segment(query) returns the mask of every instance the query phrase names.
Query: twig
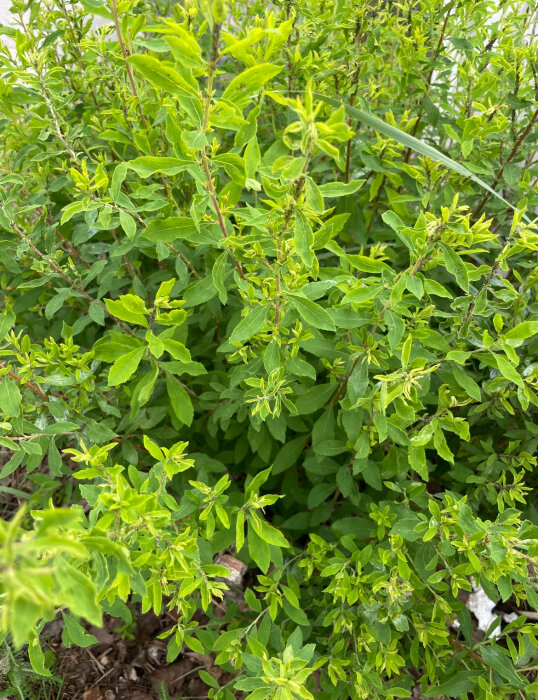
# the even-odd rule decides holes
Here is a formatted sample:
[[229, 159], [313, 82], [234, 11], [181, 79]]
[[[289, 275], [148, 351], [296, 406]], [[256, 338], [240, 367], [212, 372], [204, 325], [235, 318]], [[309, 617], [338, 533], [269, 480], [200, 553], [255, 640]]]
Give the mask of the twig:
[[[79, 63], [79, 67], [85, 70], [87, 66], [84, 60], [74, 32], [71, 17], [67, 11], [64, 0], [59, 0], [59, 4], [60, 6], [70, 32], [72, 40], [72, 45], [76, 51], [77, 55], [77, 59]], [[96, 107], [98, 107], [98, 101], [93, 86], [90, 85], [90, 93]]]
[[147, 120], [143, 110], [131, 67], [128, 61], [129, 54], [122, 35], [118, 17], [118, 9], [116, 0], [111, 0], [111, 6], [116, 32], [121, 49], [133, 95], [137, 101], [137, 105], [139, 110], [140, 116], [145, 128], [148, 128]]
[[[127, 254], [123, 254], [123, 259], [132, 279], [134, 279], [137, 275], [136, 271], [134, 267], [128, 258]], [[110, 232], [117, 246], [119, 247], [120, 243], [116, 234], [115, 230], [111, 229]]]
[[[131, 87], [132, 93], [135, 98], [142, 123], [145, 129], [149, 131], [149, 124], [143, 109], [141, 100], [135, 82], [131, 66], [128, 61], [130, 54], [122, 35], [118, 15], [117, 0], [111, 0], [111, 4], [116, 33], [119, 41], [126, 69]], [[169, 194], [168, 186], [163, 176], [160, 177], [165, 194], [168, 198]], [[153, 147], [150, 143], [150, 149], [153, 155], [156, 155]]]
[[484, 660], [484, 659], [475, 652], [459, 642], [451, 638], [448, 638], [449, 643], [455, 648], [461, 651], [465, 651], [474, 659], [485, 666], [490, 667]]
[[[215, 24], [213, 29], [210, 56], [208, 64], [208, 76], [203, 118], [202, 131], [207, 132], [209, 125], [209, 112], [211, 103], [213, 80], [218, 58], [218, 45], [220, 36], [221, 24]], [[202, 165], [207, 183], [207, 188], [211, 198], [218, 220], [219, 226], [225, 239], [228, 238], [225, 221], [217, 198], [213, 182], [209, 165], [209, 159], [204, 146], [201, 153], [202, 161]], [[245, 278], [241, 264], [236, 258], [233, 252], [230, 250], [235, 265], [241, 278]]]
[[[357, 64], [352, 81], [355, 85], [355, 89], [350, 98], [349, 104], [353, 107], [359, 90], [359, 81], [361, 65], [357, 54]], [[350, 177], [351, 153], [352, 139], [349, 139], [346, 146], [345, 183], [349, 182]], [[357, 45], [357, 52], [359, 51], [361, 43], [361, 33], [362, 23], [359, 18], [356, 23], [355, 32], [355, 41]], [[352, 121], [350, 117], [348, 122], [351, 127]]]
[[170, 685], [174, 684], [193, 673], [199, 670], [205, 669], [205, 666], [201, 665], [203, 666], [196, 667], [191, 669], [185, 673], [179, 676], [174, 678], [169, 684]]
[[538, 612], [530, 611], [517, 610], [515, 611], [518, 615], [522, 615], [527, 617], [532, 620], [538, 620]]
[[[452, 8], [451, 6], [447, 11], [437, 45], [432, 60], [432, 67], [426, 81], [428, 86], [425, 97], [427, 97], [431, 87], [431, 80], [433, 75], [434, 69], [433, 65], [438, 57], [445, 34], [448, 21]], [[417, 120], [414, 125], [412, 132], [412, 136], [416, 136], [417, 131], [423, 115], [424, 109], [422, 101]], [[408, 147], [404, 159], [406, 163], [408, 162], [412, 148]]]
[[[329, 406], [335, 405], [342, 395], [346, 388], [351, 375], [361, 358], [360, 354], [354, 361], [351, 368], [345, 376], [341, 384], [336, 393], [330, 402]], [[391, 305], [391, 297], [389, 297], [369, 332], [362, 348], [367, 348], [370, 337], [373, 337], [377, 329], [382, 322], [386, 313], [389, 309]], [[423, 255], [418, 257], [413, 266], [409, 272], [409, 276], [415, 276], [420, 270], [422, 266], [426, 263], [429, 258], [429, 253]], [[398, 274], [394, 280], [393, 285], [402, 275], [407, 273], [407, 271]], [[432, 248], [441, 233], [430, 243]]]
[[[41, 390], [39, 386], [33, 384], [28, 382], [24, 382], [22, 378], [14, 372], [8, 369], [7, 375], [14, 379], [28, 388], [41, 398], [46, 402], [50, 401], [49, 400], [48, 396]], [[0, 367], [4, 367], [6, 366], [4, 362], [0, 362]]]
[[[520, 135], [507, 158], [501, 166], [494, 181], [491, 186], [492, 189], [495, 189], [503, 174], [505, 168], [513, 159], [516, 155], [521, 144], [530, 132], [534, 124], [538, 118], [538, 108], [533, 114], [527, 125]], [[474, 218], [478, 216], [490, 197], [491, 195], [488, 191], [477, 208], [474, 213]]]
[[[207, 183], [210, 196], [217, 215], [219, 226], [223, 234], [224, 238], [228, 238], [228, 236], [225, 223], [215, 191], [208, 163], [208, 159], [204, 149], [202, 153], [202, 164], [204, 172], [206, 176]], [[240, 262], [237, 260], [232, 251], [230, 251], [236, 267], [241, 278], [246, 279]]]
[[180, 258], [186, 265], [190, 271], [197, 279], [201, 279], [201, 276], [189, 261], [174, 245], [170, 243], [166, 243], [166, 246]]
[[73, 435], [78, 434], [74, 431], [66, 431], [68, 432], [54, 433], [55, 434], [49, 433], [38, 433], [20, 436], [8, 436], [10, 440], [17, 441], [21, 441], [33, 439], [43, 437], [55, 437], [69, 435]]
[[71, 254], [79, 260], [88, 270], [91, 266], [82, 256], [76, 249], [70, 240], [68, 239], [61, 233], [59, 229], [56, 229], [56, 234], [68, 249]]
[[135, 335], [132, 330], [119, 319], [109, 312], [105, 305], [99, 300], [94, 298], [90, 295], [79, 285], [67, 275], [57, 263], [44, 255], [24, 232], [20, 230], [16, 224], [12, 222], [13, 229], [21, 239], [25, 240], [34, 253], [59, 275], [74, 289], [90, 302], [98, 305], [103, 311], [107, 315], [111, 318], [127, 333], [132, 336]]

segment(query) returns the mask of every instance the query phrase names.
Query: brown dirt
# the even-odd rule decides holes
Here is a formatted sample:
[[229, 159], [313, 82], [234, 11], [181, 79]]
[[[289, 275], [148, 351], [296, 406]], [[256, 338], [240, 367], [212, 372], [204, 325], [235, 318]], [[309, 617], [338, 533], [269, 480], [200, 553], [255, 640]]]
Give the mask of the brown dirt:
[[158, 688], [161, 683], [171, 698], [184, 697], [207, 698], [209, 687], [199, 677], [198, 670], [204, 670], [211, 674], [221, 686], [229, 682], [234, 676], [213, 665], [213, 657], [200, 655], [185, 648], [182, 654], [172, 663], [166, 663], [166, 641], [156, 638], [174, 623], [166, 614], [158, 617], [151, 613], [142, 614], [133, 607], [133, 616], [136, 623], [128, 635], [120, 631], [123, 624], [122, 620], [105, 615], [103, 628], [88, 627], [87, 631], [98, 639], [98, 643], [88, 648], [72, 647], [68, 649], [62, 646], [61, 637], [64, 623], [60, 617], [48, 625], [45, 630], [44, 646], [48, 646], [55, 654], [58, 661], [55, 672], [64, 679], [59, 700], [158, 700]]

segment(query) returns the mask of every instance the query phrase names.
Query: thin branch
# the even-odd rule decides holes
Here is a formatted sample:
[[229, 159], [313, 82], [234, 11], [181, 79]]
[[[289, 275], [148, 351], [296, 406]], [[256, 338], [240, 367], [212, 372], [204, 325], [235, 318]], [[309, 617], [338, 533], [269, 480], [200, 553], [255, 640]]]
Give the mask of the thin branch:
[[[494, 181], [491, 186], [492, 190], [496, 188], [503, 174], [505, 168], [514, 158], [517, 155], [519, 148], [524, 140], [530, 132], [534, 124], [538, 119], [538, 108], [533, 114], [527, 125], [520, 135], [507, 158], [501, 166]], [[488, 191], [477, 208], [474, 213], [474, 217], [477, 217], [489, 199], [491, 195]]]
[[[42, 391], [40, 387], [29, 382], [25, 382], [21, 377], [14, 372], [8, 369], [7, 375], [19, 382], [28, 388], [46, 402], [50, 401], [49, 400], [48, 396]], [[4, 362], [0, 362], [0, 367], [4, 367], [6, 366]]]
[[42, 260], [53, 270], [63, 278], [72, 288], [78, 292], [91, 303], [94, 303], [100, 307], [104, 313], [114, 320], [125, 332], [132, 336], [136, 334], [119, 319], [109, 312], [105, 305], [99, 299], [95, 299], [85, 291], [85, 289], [71, 279], [67, 273], [53, 260], [44, 255], [24, 232], [12, 221], [13, 229], [21, 239], [25, 241], [37, 256]]

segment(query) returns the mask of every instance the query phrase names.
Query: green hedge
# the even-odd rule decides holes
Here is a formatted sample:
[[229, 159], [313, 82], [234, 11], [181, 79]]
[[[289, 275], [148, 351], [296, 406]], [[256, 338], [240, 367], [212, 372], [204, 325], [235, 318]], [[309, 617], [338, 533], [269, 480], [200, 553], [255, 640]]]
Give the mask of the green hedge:
[[[0, 526], [1, 627], [16, 647], [26, 644], [35, 670], [50, 674], [39, 639], [45, 623], [63, 610], [65, 644], [91, 645], [84, 623], [100, 624], [104, 612], [121, 617], [129, 600], [157, 613], [174, 609], [180, 621], [167, 632], [169, 662], [186, 648], [215, 656], [215, 663], [236, 674], [227, 687], [210, 689], [210, 698], [341, 699], [408, 698], [417, 684], [424, 697], [460, 697], [479, 700], [531, 697], [535, 691], [536, 629], [526, 611], [538, 609], [536, 515], [531, 496], [536, 480], [538, 307], [534, 213], [538, 207], [536, 9], [531, 2], [306, 0], [290, 2], [147, 2], [132, 0], [12, 3], [18, 29], [0, 28], [9, 40], [0, 54], [0, 414], [4, 511]], [[500, 617], [479, 642], [461, 595], [475, 586], [519, 615], [507, 625]], [[223, 550], [241, 559], [251, 571], [242, 606], [227, 596], [229, 571], [214, 559]], [[227, 617], [213, 617], [214, 601], [225, 598]], [[209, 622], [200, 627], [194, 615], [201, 608]], [[94, 15], [106, 20], [103, 28], [91, 29]]]

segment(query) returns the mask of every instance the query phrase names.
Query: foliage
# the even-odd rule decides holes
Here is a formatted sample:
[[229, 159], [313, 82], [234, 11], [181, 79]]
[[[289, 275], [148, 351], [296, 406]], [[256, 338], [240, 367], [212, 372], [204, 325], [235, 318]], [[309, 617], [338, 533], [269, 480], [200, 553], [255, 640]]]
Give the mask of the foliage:
[[[460, 593], [481, 585], [492, 601], [512, 601], [517, 610], [537, 609], [537, 513], [529, 496], [535, 483], [538, 323], [536, 253], [538, 94], [535, 4], [516, 0], [364, 2], [356, 0], [169, 3], [117, 0], [15, 2], [11, 8], [19, 28], [1, 28], [7, 40], [0, 56], [0, 249], [1, 278], [0, 443], [9, 455], [0, 477], [16, 476], [16, 486], [2, 487], [8, 501], [0, 526], [2, 631], [17, 647], [26, 644], [34, 670], [51, 674], [40, 640], [44, 624], [62, 611], [65, 646], [94, 644], [83, 623], [100, 624], [104, 612], [130, 619], [127, 601], [139, 602], [143, 611], [175, 610], [180, 621], [166, 633], [170, 661], [187, 646], [237, 674], [227, 687], [210, 689], [211, 698], [331, 699], [408, 697], [417, 683], [425, 696], [472, 697], [476, 700], [533, 696], [536, 631], [524, 612], [502, 629], [500, 616], [479, 643]], [[226, 617], [213, 616], [214, 603], [226, 595], [228, 569], [213, 561], [223, 549], [237, 554], [255, 574], [241, 605], [227, 599]]]

